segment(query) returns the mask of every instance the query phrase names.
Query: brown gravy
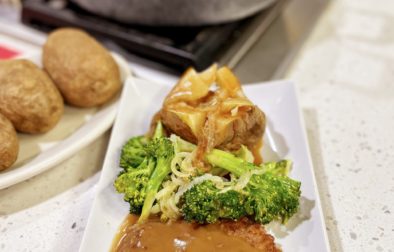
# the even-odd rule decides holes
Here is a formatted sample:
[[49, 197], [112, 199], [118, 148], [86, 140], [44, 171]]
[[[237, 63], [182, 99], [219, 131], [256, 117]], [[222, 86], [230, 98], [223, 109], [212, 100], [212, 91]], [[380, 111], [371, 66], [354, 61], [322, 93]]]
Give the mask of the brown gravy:
[[263, 145], [263, 141], [261, 138], [251, 150], [252, 153], [254, 157], [254, 164], [259, 165], [263, 162], [263, 158], [262, 157], [261, 152]]
[[[257, 251], [262, 251], [258, 249], [254, 247], [243, 238], [236, 236], [232, 236], [222, 230], [220, 224], [202, 225], [204, 226], [187, 223], [183, 221], [179, 221], [168, 224], [160, 222], [158, 218], [152, 219], [146, 223], [140, 226], [134, 225], [139, 217], [134, 215], [129, 215], [125, 220], [117, 234], [113, 242], [111, 252], [146, 251], [158, 251], [162, 252], [171, 251], [179, 252], [184, 251], [192, 252], [211, 251], [223, 251], [227, 252], [232, 251], [237, 252], [246, 251], [250, 252]], [[264, 251], [272, 251], [264, 249]]]

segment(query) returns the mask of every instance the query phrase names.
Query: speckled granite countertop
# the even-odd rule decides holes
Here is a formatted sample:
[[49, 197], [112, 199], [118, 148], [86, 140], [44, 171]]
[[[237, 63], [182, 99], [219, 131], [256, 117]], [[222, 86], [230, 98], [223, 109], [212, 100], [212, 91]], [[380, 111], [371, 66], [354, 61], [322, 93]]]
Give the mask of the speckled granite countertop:
[[[332, 2], [323, 15], [287, 72], [285, 77], [295, 80], [298, 86], [315, 171], [332, 251], [394, 251], [394, 168], [394, 84], [394, 2], [389, 0], [374, 1], [370, 0], [346, 0]], [[109, 132], [75, 156], [62, 164], [38, 176], [4, 190], [0, 190], [0, 251], [77, 251], [80, 243], [92, 201]]]
[[333, 251], [394, 251], [394, 168], [394, 84], [394, 1], [377, 1], [355, 0], [335, 2], [331, 4], [305, 45], [301, 53], [288, 72], [287, 77], [295, 80], [299, 88], [301, 104], [304, 115], [316, 177], [322, 202], [331, 247]]

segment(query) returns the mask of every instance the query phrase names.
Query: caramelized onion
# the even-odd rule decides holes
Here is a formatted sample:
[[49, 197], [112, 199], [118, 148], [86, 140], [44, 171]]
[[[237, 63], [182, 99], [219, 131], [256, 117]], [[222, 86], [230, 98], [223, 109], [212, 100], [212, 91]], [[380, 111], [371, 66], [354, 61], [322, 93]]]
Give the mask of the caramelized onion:
[[254, 148], [262, 137], [265, 126], [265, 114], [247, 98], [243, 92], [239, 81], [229, 68], [225, 67], [217, 69], [217, 65], [213, 65], [202, 73], [196, 72], [193, 68], [188, 69], [175, 86], [166, 97], [161, 110], [153, 119], [153, 126], [157, 120], [161, 120], [166, 130], [169, 134], [173, 133], [193, 143], [197, 144], [198, 147], [193, 165], [200, 168], [208, 168], [203, 159], [205, 153], [216, 147], [221, 149], [234, 150], [239, 149], [241, 145], [245, 145], [249, 148]]

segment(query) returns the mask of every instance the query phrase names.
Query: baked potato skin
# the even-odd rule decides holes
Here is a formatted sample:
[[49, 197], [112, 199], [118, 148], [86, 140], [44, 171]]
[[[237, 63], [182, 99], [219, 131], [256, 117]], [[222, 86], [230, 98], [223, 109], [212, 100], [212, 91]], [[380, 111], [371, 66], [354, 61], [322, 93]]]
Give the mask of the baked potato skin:
[[109, 52], [92, 37], [83, 31], [72, 28], [61, 28], [51, 33], [43, 48], [43, 66], [59, 89], [65, 100], [68, 104], [80, 107], [91, 107], [103, 104], [109, 100], [119, 91], [121, 86], [119, 69]]
[[18, 155], [19, 147], [19, 142], [17, 137], [16, 132], [12, 124], [5, 116], [0, 113], [0, 171], [9, 168], [16, 160]]
[[17, 131], [28, 133], [42, 133], [46, 132], [54, 127], [60, 119], [64, 110], [64, 103], [60, 93], [52, 81], [47, 74], [30, 61], [21, 59], [0, 61], [0, 112], [11, 121]]

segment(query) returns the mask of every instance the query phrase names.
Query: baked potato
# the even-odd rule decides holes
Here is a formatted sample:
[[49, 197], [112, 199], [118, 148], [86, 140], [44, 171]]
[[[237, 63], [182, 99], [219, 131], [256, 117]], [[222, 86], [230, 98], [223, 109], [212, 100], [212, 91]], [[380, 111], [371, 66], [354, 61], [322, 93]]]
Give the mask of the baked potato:
[[41, 133], [46, 132], [55, 126], [62, 116], [64, 108], [64, 103], [60, 93], [47, 74], [30, 61], [21, 59], [0, 61], [0, 112], [10, 120], [16, 129], [18, 131], [26, 133]]
[[43, 48], [43, 66], [59, 89], [65, 100], [68, 104], [80, 107], [90, 107], [103, 104], [108, 101], [119, 91], [121, 86], [120, 77], [120, 73], [117, 65], [108, 51], [92, 37], [82, 30], [71, 28], [62, 28], [56, 30], [50, 34]]
[[243, 144], [252, 149], [257, 146], [264, 133], [265, 127], [265, 114], [244, 95], [239, 81], [228, 67], [217, 68], [215, 64], [208, 69], [202, 73], [198, 73], [193, 69], [188, 69], [167, 96], [161, 109], [154, 117], [151, 124], [151, 133], [156, 124], [156, 122], [160, 120], [168, 134], [175, 134], [190, 142], [197, 144], [202, 154], [215, 147], [227, 150], [238, 150]]
[[18, 155], [19, 147], [19, 142], [17, 137], [16, 132], [12, 124], [5, 116], [0, 113], [0, 171], [9, 168], [16, 160]]

